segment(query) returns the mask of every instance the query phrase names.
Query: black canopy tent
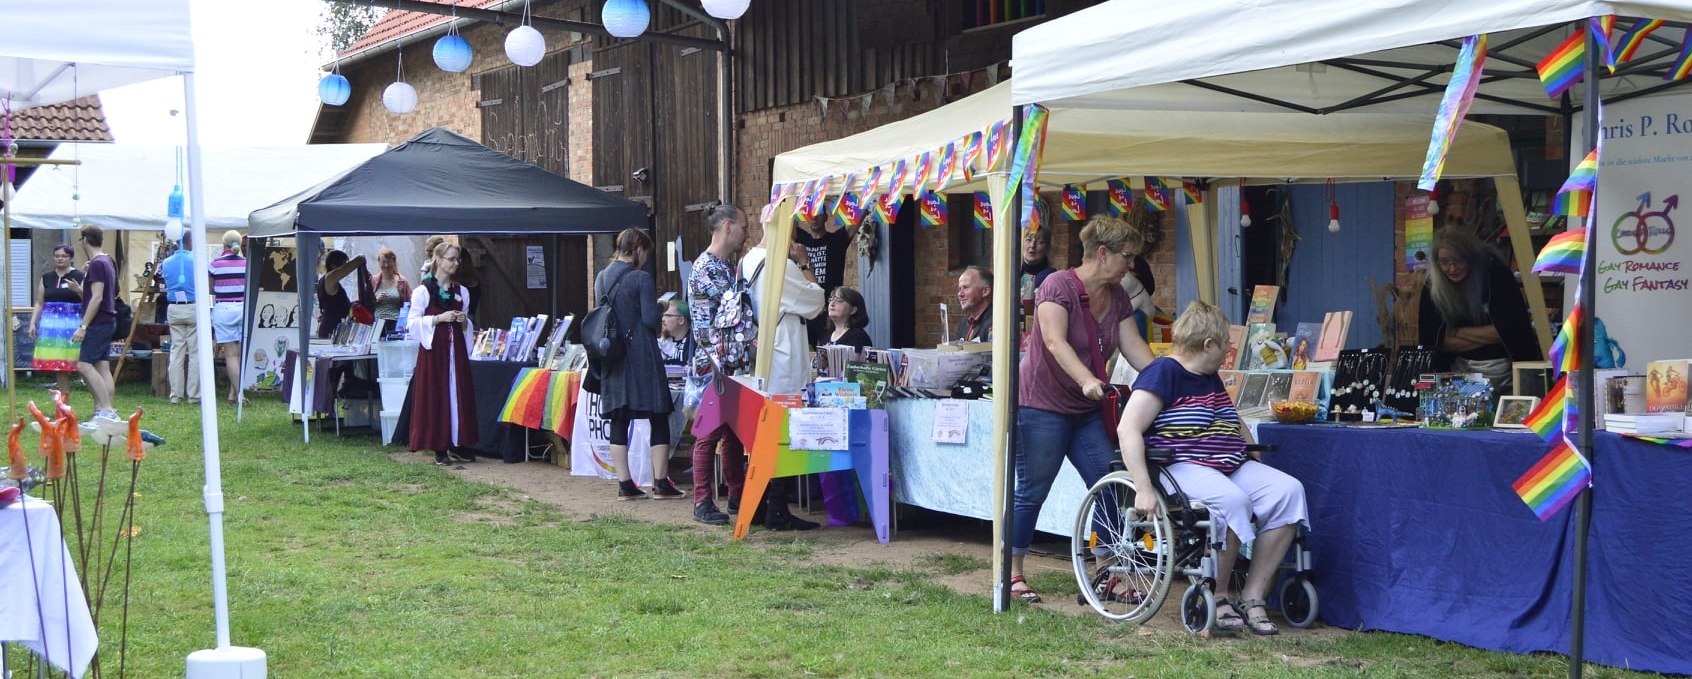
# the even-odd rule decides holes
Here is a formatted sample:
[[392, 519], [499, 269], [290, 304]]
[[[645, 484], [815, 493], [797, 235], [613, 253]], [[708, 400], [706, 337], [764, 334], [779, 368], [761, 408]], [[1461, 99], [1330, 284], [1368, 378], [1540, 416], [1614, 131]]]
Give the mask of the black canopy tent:
[[[296, 237], [296, 274], [299, 285], [300, 348], [309, 348], [316, 263], [323, 236], [367, 236], [389, 234], [545, 234], [553, 236], [613, 233], [629, 227], [650, 227], [649, 209], [645, 204], [621, 198], [517, 160], [444, 128], [432, 128], [318, 186], [251, 214], [248, 240], [290, 236]], [[247, 296], [247, 332], [251, 335], [256, 295]], [[256, 280], [255, 258], [248, 259], [248, 280]], [[311, 404], [303, 404], [309, 417]]]

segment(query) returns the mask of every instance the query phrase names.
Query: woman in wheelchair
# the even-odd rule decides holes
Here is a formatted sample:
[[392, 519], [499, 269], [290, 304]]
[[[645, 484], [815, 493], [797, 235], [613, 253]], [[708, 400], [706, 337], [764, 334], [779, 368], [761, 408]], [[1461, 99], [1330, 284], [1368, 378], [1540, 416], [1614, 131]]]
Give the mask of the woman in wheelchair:
[[[1223, 630], [1247, 629], [1256, 635], [1277, 635], [1278, 627], [1269, 621], [1265, 601], [1278, 567], [1301, 525], [1309, 525], [1304, 490], [1299, 480], [1247, 457], [1248, 433], [1216, 374], [1227, 351], [1228, 321], [1217, 307], [1201, 302], [1193, 302], [1181, 315], [1173, 326], [1174, 355], [1156, 359], [1141, 371], [1117, 427], [1122, 456], [1137, 489], [1151, 489], [1153, 476], [1148, 466], [1147, 447], [1174, 453], [1169, 460], [1160, 460], [1183, 493], [1206, 507], [1215, 521], [1228, 526], [1226, 545], [1217, 553], [1216, 625]], [[1255, 542], [1249, 573], [1236, 601], [1229, 575], [1242, 542]], [[1145, 517], [1164, 510], [1157, 493], [1141, 490], [1135, 494], [1134, 511]]]
[[1089, 487], [1109, 472], [1114, 447], [1101, 417], [1100, 403], [1105, 394], [1106, 356], [1119, 351], [1135, 368], [1145, 368], [1153, 355], [1134, 325], [1132, 303], [1119, 282], [1131, 270], [1133, 258], [1144, 249], [1149, 236], [1139, 227], [1119, 218], [1094, 218], [1082, 229], [1083, 261], [1078, 267], [1048, 275], [1036, 292], [1036, 317], [1019, 370], [1015, 496], [1013, 501], [1011, 579], [1011, 593], [1028, 604], [1042, 600], [1023, 578], [1023, 559], [1033, 540], [1036, 519], [1066, 456]]

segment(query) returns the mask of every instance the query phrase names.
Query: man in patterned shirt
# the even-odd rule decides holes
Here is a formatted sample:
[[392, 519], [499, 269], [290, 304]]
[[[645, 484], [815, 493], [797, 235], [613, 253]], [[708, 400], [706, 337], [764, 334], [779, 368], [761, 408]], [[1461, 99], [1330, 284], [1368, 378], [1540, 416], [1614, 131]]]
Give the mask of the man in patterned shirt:
[[[706, 217], [711, 235], [710, 246], [695, 259], [687, 284], [688, 303], [696, 348], [688, 378], [690, 394], [699, 393], [713, 376], [713, 365], [725, 377], [743, 372], [751, 366], [756, 323], [747, 304], [739, 304], [737, 308], [725, 308], [724, 297], [744, 299], [745, 295], [733, 294], [743, 287], [729, 260], [739, 253], [748, 237], [747, 214], [734, 205], [718, 205], [707, 210]], [[714, 482], [712, 456], [721, 444], [724, 471], [732, 499], [738, 500], [744, 483], [744, 447], [725, 423], [709, 434], [698, 438], [692, 449], [694, 492], [694, 520], [704, 524], [727, 525], [729, 517], [718, 509], [710, 499]]]

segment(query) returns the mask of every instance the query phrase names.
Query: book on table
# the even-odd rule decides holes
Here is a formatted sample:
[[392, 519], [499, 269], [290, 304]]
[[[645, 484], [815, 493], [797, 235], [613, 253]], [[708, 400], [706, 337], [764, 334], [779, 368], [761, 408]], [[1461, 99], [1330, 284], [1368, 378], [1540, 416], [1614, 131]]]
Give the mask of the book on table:
[[1688, 404], [1688, 386], [1687, 382], [1689, 365], [1692, 361], [1685, 359], [1651, 361], [1647, 366], [1645, 378], [1645, 400], [1647, 413], [1658, 413], [1685, 412]]
[[1638, 414], [1606, 414], [1603, 419], [1605, 428], [1612, 432], [1622, 434], [1649, 434], [1685, 431], [1685, 413], [1670, 413]]
[[1274, 310], [1280, 294], [1280, 286], [1268, 285], [1258, 285], [1254, 287], [1246, 324], [1272, 323]]

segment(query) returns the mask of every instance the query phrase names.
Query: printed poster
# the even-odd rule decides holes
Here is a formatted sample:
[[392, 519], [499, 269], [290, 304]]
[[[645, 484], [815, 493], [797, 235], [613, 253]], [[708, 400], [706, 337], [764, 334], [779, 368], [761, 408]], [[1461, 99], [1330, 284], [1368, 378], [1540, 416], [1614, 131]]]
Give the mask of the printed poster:
[[843, 408], [799, 408], [787, 410], [789, 431], [790, 449], [813, 451], [843, 451], [849, 449], [848, 430], [848, 411]]
[[546, 267], [543, 246], [529, 244], [526, 248], [526, 258], [527, 264], [526, 269], [527, 289], [545, 289], [547, 285]]
[[1434, 256], [1432, 249], [1433, 232], [1434, 228], [1432, 216], [1429, 211], [1430, 198], [1426, 193], [1407, 197], [1405, 201], [1406, 220], [1405, 225], [1406, 271], [1413, 272], [1427, 269]]
[[933, 443], [966, 445], [969, 426], [969, 405], [967, 401], [952, 399], [935, 400], [932, 436]]
[[[586, 392], [578, 381], [578, 407], [569, 438], [572, 476], [596, 476], [603, 479], [615, 480], [619, 477], [610, 452], [609, 436], [611, 421], [601, 415], [599, 395]], [[630, 423], [629, 442], [629, 462], [632, 478], [642, 487], [652, 487], [652, 475], [649, 440], [649, 423], [644, 420], [637, 420]]]

